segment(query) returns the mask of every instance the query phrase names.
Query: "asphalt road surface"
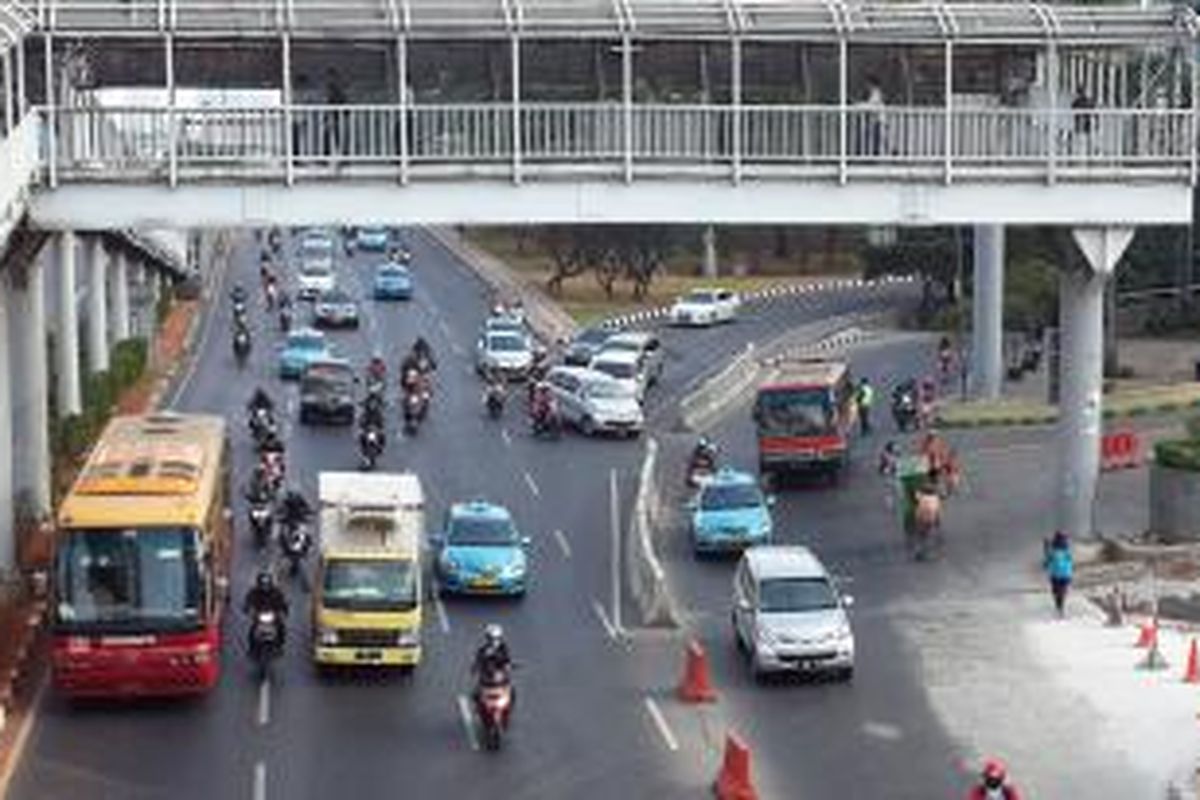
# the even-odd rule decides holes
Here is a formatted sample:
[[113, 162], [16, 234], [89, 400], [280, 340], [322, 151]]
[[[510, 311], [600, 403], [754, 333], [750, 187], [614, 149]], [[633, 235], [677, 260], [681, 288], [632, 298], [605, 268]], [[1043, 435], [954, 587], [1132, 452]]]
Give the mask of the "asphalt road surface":
[[[418, 293], [410, 303], [377, 303], [364, 298], [361, 330], [329, 333], [337, 352], [361, 367], [374, 351], [386, 355], [391, 369], [419, 333], [431, 341], [440, 362], [430, 419], [415, 438], [405, 438], [393, 423], [380, 469], [417, 470], [427, 491], [429, 528], [436, 528], [449, 502], [480, 497], [506, 504], [524, 533], [532, 537], [532, 586], [524, 601], [450, 600], [426, 608], [424, 661], [411, 676], [320, 679], [309, 662], [308, 596], [301, 585], [287, 584], [292, 606], [288, 651], [268, 684], [258, 685], [244, 651], [245, 620], [235, 613], [225, 629], [222, 680], [212, 695], [195, 701], [72, 705], [47, 692], [10, 791], [14, 800], [77, 798], [170, 798], [497, 797], [530, 798], [698, 797], [707, 789], [712, 766], [674, 753], [644, 699], [673, 679], [653, 649], [616, 641], [608, 633], [610, 534], [610, 475], [616, 471], [624, 520], [642, 448], [636, 442], [565, 437], [556, 443], [533, 440], [515, 401], [498, 423], [484, 416], [472, 363], [475, 336], [487, 310], [487, 292], [474, 276], [428, 236], [410, 232]], [[776, 744], [766, 756], [781, 774], [802, 774], [793, 797], [896, 796], [883, 762], [866, 763], [842, 737], [877, 705], [890, 708], [880, 719], [921, 719], [910, 685], [917, 681], [887, 644], [887, 619], [870, 622], [883, 598], [912, 584], [909, 564], [879, 564], [889, 578], [862, 586], [858, 633], [864, 667], [855, 685], [795, 693], [761, 692], [735, 677], [739, 671], [718, 645], [718, 670], [736, 686], [737, 702]], [[181, 385], [175, 408], [225, 414], [231, 428], [239, 490], [253, 461], [242, 410], [256, 383], [265, 387], [286, 408], [289, 475], [313, 498], [320, 469], [355, 469], [356, 449], [349, 428], [300, 427], [295, 421], [296, 389], [275, 379], [276, 327], [255, 296], [250, 308], [256, 337], [250, 364], [240, 371], [231, 356], [227, 291], [222, 292], [191, 373]], [[675, 402], [683, 388], [753, 340], [765, 341], [800, 323], [890, 303], [886, 293], [850, 290], [829, 295], [807, 295], [760, 308], [734, 326], [663, 334], [668, 360], [653, 408]], [[517, 704], [511, 737], [500, 754], [478, 753], [473, 730], [460, 711], [460, 697], [470, 692], [469, 662], [485, 621], [503, 623], [517, 662]], [[851, 495], [842, 490], [799, 495], [783, 503], [780, 531], [808, 530], [806, 502], [826, 504], [819, 535], [845, 549], [822, 553], [838, 567], [883, 535], [863, 527]], [[721, 604], [727, 600], [726, 564], [699, 565], [683, 587], [689, 601], [715, 615], [705, 630], [717, 642]], [[234, 583], [235, 606], [263, 558], [252, 549], [239, 495]], [[360, 255], [338, 264], [339, 282], [369, 299], [372, 257]], [[240, 246], [229, 280], [257, 287], [257, 250]], [[911, 786], [942, 787], [927, 769], [908, 763]], [[942, 745], [932, 730], [923, 746], [889, 761], [935, 754]]]

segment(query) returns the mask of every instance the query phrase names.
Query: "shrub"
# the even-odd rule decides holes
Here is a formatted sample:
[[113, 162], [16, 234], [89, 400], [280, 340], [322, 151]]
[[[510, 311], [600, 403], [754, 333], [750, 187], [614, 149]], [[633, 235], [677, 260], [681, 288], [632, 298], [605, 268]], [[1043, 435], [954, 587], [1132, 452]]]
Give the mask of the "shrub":
[[132, 385], [140, 378], [144, 371], [147, 358], [147, 341], [142, 338], [135, 338], [121, 341], [114, 346], [111, 358], [111, 370], [116, 389], [118, 393]]
[[1155, 460], [1157, 464], [1171, 468], [1195, 472], [1200, 472], [1200, 440], [1194, 439], [1178, 439], [1180, 440], [1161, 441], [1155, 445]]

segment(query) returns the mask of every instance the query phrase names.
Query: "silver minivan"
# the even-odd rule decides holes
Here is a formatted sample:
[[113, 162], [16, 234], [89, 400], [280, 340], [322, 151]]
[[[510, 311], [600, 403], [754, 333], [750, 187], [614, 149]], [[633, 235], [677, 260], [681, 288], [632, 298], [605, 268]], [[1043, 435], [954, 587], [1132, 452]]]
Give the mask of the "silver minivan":
[[794, 545], [762, 545], [745, 550], [739, 562], [734, 576], [732, 626], [736, 643], [747, 656], [754, 679], [759, 680], [771, 673], [831, 673], [843, 680], [851, 680], [854, 671], [855, 644], [847, 613], [853, 599], [839, 594], [834, 581], [814, 554], [806, 547]]
[[604, 374], [587, 368], [560, 366], [550, 370], [546, 378], [564, 421], [571, 424], [586, 436], [610, 431], [636, 437], [645, 425], [641, 405], [635, 393], [626, 386]]

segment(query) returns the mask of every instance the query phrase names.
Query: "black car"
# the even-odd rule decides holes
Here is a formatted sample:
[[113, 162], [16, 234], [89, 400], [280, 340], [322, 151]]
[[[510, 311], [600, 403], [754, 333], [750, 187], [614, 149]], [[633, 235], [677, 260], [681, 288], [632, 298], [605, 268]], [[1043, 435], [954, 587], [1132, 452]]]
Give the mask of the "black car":
[[616, 331], [605, 328], [587, 328], [578, 332], [571, 340], [564, 354], [564, 362], [568, 365], [586, 367], [591, 363], [592, 359], [603, 347], [605, 343]]
[[354, 397], [355, 375], [352, 366], [343, 359], [314, 361], [305, 370], [300, 381], [300, 423], [305, 424], [319, 421], [346, 424], [352, 424], [355, 416], [355, 402]]

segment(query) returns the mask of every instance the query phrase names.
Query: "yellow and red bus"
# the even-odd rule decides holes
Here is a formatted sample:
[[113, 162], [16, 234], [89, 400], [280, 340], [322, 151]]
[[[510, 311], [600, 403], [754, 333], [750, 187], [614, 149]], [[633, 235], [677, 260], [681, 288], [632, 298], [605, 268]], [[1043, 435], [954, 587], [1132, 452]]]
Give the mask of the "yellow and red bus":
[[115, 418], [108, 424], [58, 512], [53, 578], [52, 637], [52, 672], [54, 687], [71, 696], [139, 696], [199, 694], [213, 688], [219, 675], [220, 627], [228, 593], [232, 544], [228, 503], [229, 457], [224, 420], [219, 417], [158, 413]]
[[835, 476], [848, 462], [850, 451], [849, 442], [857, 416], [854, 384], [847, 364], [839, 361], [807, 360], [784, 360], [774, 364], [770, 374], [758, 388], [753, 413], [757, 436], [760, 474], [768, 480], [776, 473], [817, 469], [829, 471]]

